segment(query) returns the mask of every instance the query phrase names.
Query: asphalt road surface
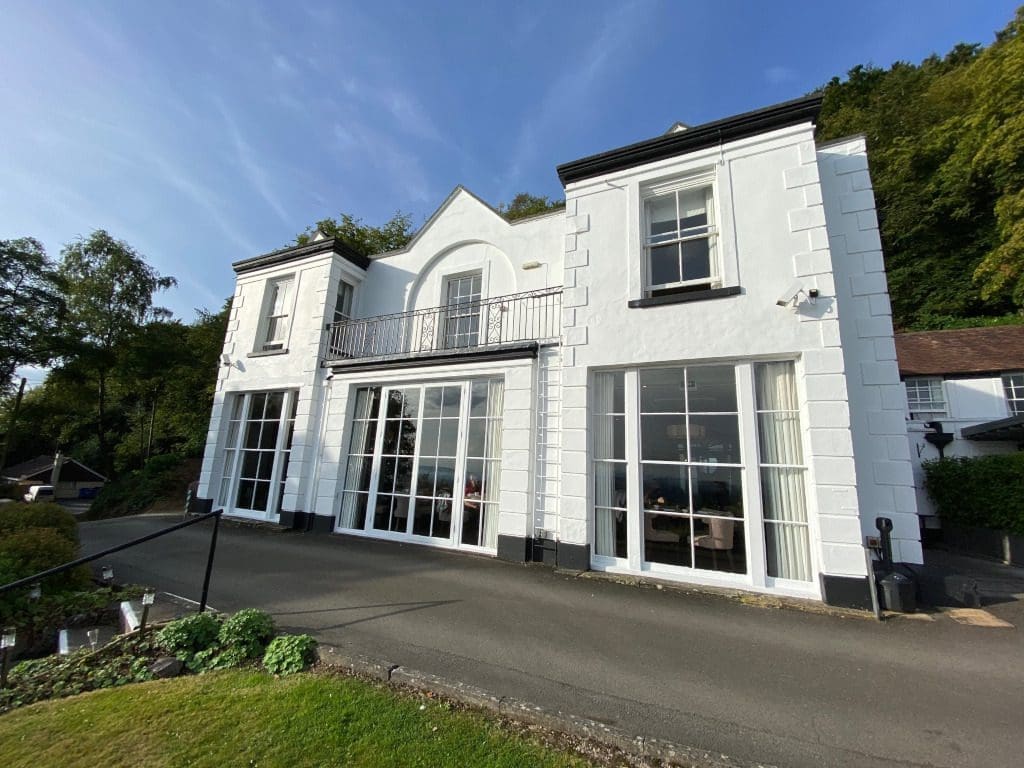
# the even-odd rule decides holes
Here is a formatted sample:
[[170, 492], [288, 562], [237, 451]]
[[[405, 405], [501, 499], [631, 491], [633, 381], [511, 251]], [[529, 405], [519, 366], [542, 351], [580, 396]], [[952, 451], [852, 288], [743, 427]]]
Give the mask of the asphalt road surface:
[[[330, 644], [430, 673], [471, 683], [493, 692], [602, 721], [631, 732], [717, 752], [745, 761], [797, 768], [831, 766], [1024, 766], [1024, 648], [1019, 630], [962, 626], [943, 616], [932, 622], [896, 619], [884, 622], [750, 606], [720, 597], [635, 586], [558, 573], [542, 566], [516, 564], [420, 547], [342, 537], [279, 532], [227, 523], [222, 524], [209, 603], [223, 612], [254, 606], [269, 611], [284, 629], [310, 633]], [[118, 581], [142, 583], [188, 597], [199, 598], [211, 523], [203, 523], [111, 557]], [[83, 552], [92, 552], [171, 524], [172, 518], [138, 517], [82, 524]]]

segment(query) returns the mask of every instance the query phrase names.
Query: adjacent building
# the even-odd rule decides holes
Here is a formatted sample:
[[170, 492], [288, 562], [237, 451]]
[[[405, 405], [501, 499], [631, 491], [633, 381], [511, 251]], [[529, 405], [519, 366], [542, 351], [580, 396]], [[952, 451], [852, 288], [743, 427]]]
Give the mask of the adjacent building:
[[908, 429], [919, 513], [925, 528], [938, 529], [939, 521], [925, 489], [922, 462], [944, 457], [969, 457], [1014, 452], [1024, 445], [1024, 325], [903, 333], [895, 336], [901, 376], [906, 386], [908, 406]]
[[237, 280], [198, 493], [230, 514], [306, 529], [416, 543], [506, 558], [809, 598], [845, 605], [869, 606], [864, 541], [878, 515], [893, 519], [896, 559], [921, 563], [917, 510], [901, 384], [864, 138], [818, 144], [813, 135], [820, 99], [805, 98], [665, 135], [559, 166], [566, 209], [511, 223], [465, 188], [457, 187], [403, 250], [365, 256], [327, 237], [236, 263]]

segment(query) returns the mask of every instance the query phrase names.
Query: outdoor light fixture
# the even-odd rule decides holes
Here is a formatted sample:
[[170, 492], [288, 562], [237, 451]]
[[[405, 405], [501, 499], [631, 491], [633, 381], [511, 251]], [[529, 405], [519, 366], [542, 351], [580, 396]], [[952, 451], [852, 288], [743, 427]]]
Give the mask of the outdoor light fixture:
[[534, 260], [525, 262], [520, 266], [524, 270], [530, 270], [538, 268], [543, 265], [541, 262]]
[[40, 583], [36, 582], [31, 585], [29, 589], [28, 595], [29, 599], [34, 600], [39, 600], [42, 595], [41, 587]]
[[226, 367], [231, 367], [232, 363], [230, 355], [226, 353], [222, 353], [221, 359], [222, 365]]
[[16, 627], [5, 627], [0, 638], [0, 648], [6, 650], [12, 648], [16, 645]]
[[113, 581], [114, 575], [113, 567], [108, 565], [104, 565], [101, 569], [102, 580], [108, 584]]
[[87, 630], [87, 638], [91, 646], [92, 650], [95, 650], [99, 640], [99, 628]]
[[139, 627], [139, 634], [142, 635], [145, 631], [147, 623], [149, 610], [155, 601], [155, 591], [150, 590], [145, 592], [142, 597], [142, 603], [143, 609]]

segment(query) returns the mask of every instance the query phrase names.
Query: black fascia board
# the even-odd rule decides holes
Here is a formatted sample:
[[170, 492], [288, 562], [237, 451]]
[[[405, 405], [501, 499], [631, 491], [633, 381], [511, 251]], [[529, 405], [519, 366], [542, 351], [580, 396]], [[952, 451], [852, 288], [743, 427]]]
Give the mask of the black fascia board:
[[686, 130], [661, 136], [559, 165], [556, 170], [563, 186], [598, 176], [669, 158], [778, 129], [810, 121], [815, 123], [821, 108], [822, 98], [820, 94], [785, 102], [768, 107], [700, 125]]
[[292, 246], [255, 257], [235, 262], [231, 265], [235, 272], [239, 274], [256, 269], [285, 263], [297, 259], [328, 252], [332, 252], [341, 256], [354, 265], [364, 270], [369, 267], [371, 260], [353, 249], [340, 239], [336, 238], [330, 238], [300, 245]]

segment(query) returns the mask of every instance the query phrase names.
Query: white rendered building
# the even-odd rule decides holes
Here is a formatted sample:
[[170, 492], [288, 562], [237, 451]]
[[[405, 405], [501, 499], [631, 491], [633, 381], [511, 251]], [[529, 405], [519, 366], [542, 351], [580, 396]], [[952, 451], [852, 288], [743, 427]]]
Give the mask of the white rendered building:
[[240, 262], [198, 494], [230, 514], [320, 531], [420, 543], [575, 569], [595, 569], [869, 606], [863, 539], [880, 515], [893, 519], [895, 559], [919, 564], [921, 553], [905, 413], [868, 165], [862, 137], [816, 146], [813, 126], [821, 100], [807, 98], [683, 130], [560, 166], [566, 210], [510, 223], [461, 186], [451, 194], [405, 249], [365, 257], [328, 238]]

